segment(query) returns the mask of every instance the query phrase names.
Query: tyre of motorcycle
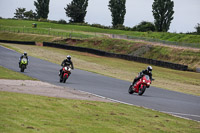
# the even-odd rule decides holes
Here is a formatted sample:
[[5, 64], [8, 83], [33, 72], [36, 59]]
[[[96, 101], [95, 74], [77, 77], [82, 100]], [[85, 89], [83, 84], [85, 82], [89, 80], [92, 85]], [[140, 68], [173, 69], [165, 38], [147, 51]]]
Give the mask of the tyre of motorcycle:
[[60, 79], [60, 83], [64, 82], [63, 81], [62, 74], [59, 75]]
[[145, 93], [146, 88], [145, 84], [142, 88], [140, 86], [139, 90], [138, 95], [141, 95], [139, 96], [143, 95], [144, 91]]
[[133, 89], [133, 85], [130, 85], [130, 86], [128, 90], [129, 94], [133, 94], [134, 93]]
[[24, 71], [26, 67], [23, 63], [21, 66], [21, 72], [25, 72]]
[[61, 77], [60, 78], [60, 83], [63, 81]]
[[66, 74], [63, 78], [63, 83], [65, 83], [67, 79], [67, 75]]

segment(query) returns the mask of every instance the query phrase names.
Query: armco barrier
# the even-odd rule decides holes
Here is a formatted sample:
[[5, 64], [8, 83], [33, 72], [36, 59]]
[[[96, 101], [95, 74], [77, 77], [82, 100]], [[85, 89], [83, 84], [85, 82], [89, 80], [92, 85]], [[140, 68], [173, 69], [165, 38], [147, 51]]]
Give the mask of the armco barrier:
[[5, 43], [11, 43], [18, 44], [31, 45], [35, 45], [35, 42], [23, 41], [14, 41], [4, 40], [0, 40], [0, 42]]
[[70, 50], [74, 50], [82, 52], [86, 52], [102, 56], [111, 57], [113, 57], [123, 59], [134, 61], [140, 62], [143, 63], [150, 64], [158, 66], [160, 66], [173, 69], [186, 71], [187, 69], [188, 71], [188, 66], [185, 65], [177, 64], [169, 62], [161, 61], [150, 59], [145, 58], [141, 57], [127, 55], [111, 53], [99, 50], [88, 48], [73, 46], [68, 45], [64, 44], [51, 43], [47, 42], [43, 42], [43, 46], [53, 47], [65, 49]]

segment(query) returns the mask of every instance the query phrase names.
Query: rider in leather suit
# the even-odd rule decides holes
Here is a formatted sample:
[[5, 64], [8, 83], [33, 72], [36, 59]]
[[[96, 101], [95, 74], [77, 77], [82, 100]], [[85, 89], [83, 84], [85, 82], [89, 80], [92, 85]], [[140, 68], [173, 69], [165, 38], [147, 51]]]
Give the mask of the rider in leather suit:
[[[73, 62], [71, 60], [71, 56], [69, 55], [68, 54], [67, 59], [63, 60], [62, 64], [61, 62], [62, 69], [61, 67], [59, 75], [60, 76], [63, 75], [62, 67], [63, 69], [63, 67], [68, 66], [72, 65], [71, 66], [71, 68], [74, 69]], [[69, 76], [71, 74], [70, 72]], [[60, 75], [60, 74], [61, 74], [62, 75]]]
[[148, 66], [147, 69], [143, 70], [139, 73], [138, 77], [136, 77], [133, 81], [132, 85], [135, 85], [133, 84], [137, 83], [137, 81], [145, 75], [148, 75], [149, 76], [151, 81], [155, 79], [152, 78], [152, 67], [150, 66]]

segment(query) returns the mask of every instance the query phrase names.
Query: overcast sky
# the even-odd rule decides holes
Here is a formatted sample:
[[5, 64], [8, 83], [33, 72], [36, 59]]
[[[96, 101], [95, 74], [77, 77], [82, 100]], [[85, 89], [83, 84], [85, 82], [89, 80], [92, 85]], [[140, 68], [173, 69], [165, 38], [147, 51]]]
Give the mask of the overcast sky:
[[[169, 32], [183, 32], [183, 33], [187, 32], [191, 32], [195, 31], [195, 27], [199, 22], [200, 24], [200, 0], [173, 0], [175, 5], [174, 10], [175, 11], [174, 18], [172, 21]], [[132, 27], [138, 24], [142, 21], [149, 21], [153, 23], [154, 19], [152, 15], [152, 4], [154, 0], [126, 0], [126, 13], [124, 25], [130, 27]], [[91, 24], [97, 23], [103, 25], [110, 26], [112, 25], [111, 14], [108, 8], [108, 6], [109, 0], [89, 0], [89, 4], [87, 9], [87, 13], [85, 19], [85, 21]], [[4, 18], [12, 18], [14, 17], [15, 9], [19, 8], [26, 8], [27, 11], [33, 9], [31, 10], [35, 11], [34, 1], [37, 1], [35, 0], [0, 0], [0, 16]], [[64, 7], [72, 1], [70, 0], [50, 0], [50, 10], [48, 19], [53, 20], [57, 20], [64, 19], [67, 21], [70, 19], [66, 17]]]

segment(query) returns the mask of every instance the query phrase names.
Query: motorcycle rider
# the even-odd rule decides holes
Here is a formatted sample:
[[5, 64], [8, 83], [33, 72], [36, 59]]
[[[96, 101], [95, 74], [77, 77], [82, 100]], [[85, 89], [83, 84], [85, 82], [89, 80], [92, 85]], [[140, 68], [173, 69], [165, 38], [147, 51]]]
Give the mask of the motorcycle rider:
[[19, 68], [20, 66], [21, 60], [24, 58], [28, 59], [27, 60], [27, 66], [29, 61], [27, 53], [28, 52], [24, 52], [19, 59]]
[[152, 78], [152, 67], [150, 66], [148, 66], [147, 69], [143, 70], [139, 73], [138, 77], [136, 77], [133, 81], [132, 85], [135, 85], [133, 84], [137, 83], [137, 81], [145, 75], [148, 75], [149, 76], [151, 81], [155, 79]]
[[[61, 64], [62, 68], [60, 70], [59, 75], [59, 76], [63, 77], [60, 75], [63, 75], [62, 67], [63, 69], [63, 67], [68, 66], [70, 67], [71, 64], [71, 68], [74, 69], [73, 62], [71, 60], [71, 56], [69, 55], [66, 56], [68, 57], [64, 60], [63, 61]], [[70, 75], [72, 73], [69, 73], [69, 77]]]

